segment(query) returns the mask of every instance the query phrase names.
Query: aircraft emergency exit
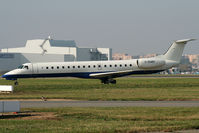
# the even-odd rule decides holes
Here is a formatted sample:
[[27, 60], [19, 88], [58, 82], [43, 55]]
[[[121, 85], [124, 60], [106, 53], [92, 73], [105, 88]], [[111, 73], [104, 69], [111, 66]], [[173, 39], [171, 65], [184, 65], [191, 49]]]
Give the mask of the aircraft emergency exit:
[[183, 40], [179, 40], [174, 42], [165, 54], [150, 58], [135, 59], [127, 60], [121, 60], [117, 61], [113, 60], [109, 61], [88, 61], [66, 62], [56, 62], [34, 63], [26, 63], [22, 65], [16, 69], [9, 72], [3, 75], [2, 77], [7, 79], [8, 80], [16, 80], [16, 82], [18, 78], [30, 78], [53, 77], [74, 77], [83, 78], [100, 79], [102, 83], [107, 84], [111, 83], [115, 85], [116, 81], [115, 78], [134, 74], [150, 74], [159, 72], [164, 71], [173, 67], [177, 66], [180, 62], [181, 57], [186, 43], [194, 40], [196, 39], [185, 39]]

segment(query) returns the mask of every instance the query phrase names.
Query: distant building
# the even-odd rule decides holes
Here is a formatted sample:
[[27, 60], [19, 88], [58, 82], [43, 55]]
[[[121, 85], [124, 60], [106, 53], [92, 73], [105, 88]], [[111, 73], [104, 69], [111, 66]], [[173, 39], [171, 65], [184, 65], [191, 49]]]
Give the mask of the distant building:
[[190, 62], [193, 64], [199, 64], [199, 55], [197, 54], [195, 55], [184, 55], [189, 59], [189, 63]]
[[112, 57], [114, 61], [115, 60], [124, 60], [135, 59], [144, 58], [148, 58], [158, 56], [158, 54], [149, 54], [141, 56], [140, 55], [136, 56], [132, 56], [127, 54], [121, 53], [114, 53]]
[[26, 47], [13, 48], [9, 48], [1, 49], [0, 52], [0, 72], [4, 71], [8, 71], [15, 68], [20, 65], [24, 63], [33, 62], [58, 62], [79, 61], [86, 61], [107, 60], [111, 60], [112, 58], [112, 49], [110, 48], [81, 48], [77, 47], [75, 41], [73, 40], [55, 40], [48, 38], [49, 39], [44, 39], [28, 40], [25, 46]]
[[141, 58], [149, 58], [154, 57], [159, 55], [157, 54], [148, 54], [146, 55], [138, 57]]
[[112, 57], [113, 60], [127, 60], [132, 59], [132, 56], [128, 55], [128, 54], [114, 53]]

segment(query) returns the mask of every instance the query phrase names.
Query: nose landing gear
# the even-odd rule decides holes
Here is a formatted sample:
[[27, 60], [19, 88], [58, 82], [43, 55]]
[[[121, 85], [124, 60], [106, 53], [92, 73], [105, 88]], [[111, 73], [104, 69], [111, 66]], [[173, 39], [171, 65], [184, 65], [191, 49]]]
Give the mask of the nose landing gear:
[[18, 81], [16, 80], [14, 83], [14, 85], [19, 85]]

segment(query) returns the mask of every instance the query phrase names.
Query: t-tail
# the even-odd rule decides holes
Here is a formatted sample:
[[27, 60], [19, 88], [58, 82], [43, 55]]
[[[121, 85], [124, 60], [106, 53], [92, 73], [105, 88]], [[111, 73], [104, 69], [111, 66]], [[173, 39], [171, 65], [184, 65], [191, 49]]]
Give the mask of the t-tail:
[[163, 56], [165, 59], [174, 61], [180, 63], [181, 56], [182, 56], [185, 45], [186, 44], [188, 43], [186, 42], [197, 40], [195, 39], [186, 39], [182, 40], [179, 40], [174, 42], [168, 50]]

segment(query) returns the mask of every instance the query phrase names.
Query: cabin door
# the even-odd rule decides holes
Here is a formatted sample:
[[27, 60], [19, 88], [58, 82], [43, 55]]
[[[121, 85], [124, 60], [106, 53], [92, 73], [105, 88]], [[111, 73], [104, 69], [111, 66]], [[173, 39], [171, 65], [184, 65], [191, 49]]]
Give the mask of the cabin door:
[[32, 73], [34, 74], [38, 74], [38, 64], [34, 64], [36, 63], [32, 64]]

